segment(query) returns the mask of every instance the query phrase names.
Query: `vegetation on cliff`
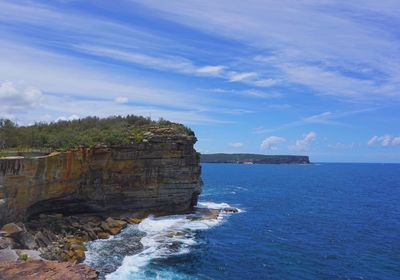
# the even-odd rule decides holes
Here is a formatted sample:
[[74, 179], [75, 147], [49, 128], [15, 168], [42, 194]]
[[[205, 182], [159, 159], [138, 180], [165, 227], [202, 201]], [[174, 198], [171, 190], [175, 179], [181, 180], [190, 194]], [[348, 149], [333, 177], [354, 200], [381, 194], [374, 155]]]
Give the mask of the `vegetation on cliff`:
[[129, 115], [124, 117], [120, 116], [115, 116], [101, 119], [97, 117], [87, 117], [82, 119], [66, 121], [61, 121], [49, 123], [38, 123], [28, 126], [20, 126], [10, 120], [4, 119], [0, 119], [0, 151], [11, 150], [20, 151], [32, 149], [64, 150], [82, 146], [87, 147], [99, 145], [113, 146], [120, 145], [130, 145], [133, 141], [140, 142], [144, 137], [145, 133], [155, 127], [161, 128], [166, 127], [173, 128], [176, 132], [190, 135], [194, 135], [192, 130], [182, 125], [170, 122], [163, 119], [156, 121], [140, 116]]

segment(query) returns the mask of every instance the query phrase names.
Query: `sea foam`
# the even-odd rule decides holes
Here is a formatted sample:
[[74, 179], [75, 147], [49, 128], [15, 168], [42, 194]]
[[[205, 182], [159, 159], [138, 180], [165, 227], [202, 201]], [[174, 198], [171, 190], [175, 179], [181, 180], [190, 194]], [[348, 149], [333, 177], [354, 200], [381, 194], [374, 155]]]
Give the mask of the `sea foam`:
[[[229, 213], [223, 211], [223, 209], [232, 208], [231, 206], [225, 203], [202, 202], [197, 205], [199, 209], [217, 210], [220, 211], [216, 218], [194, 216], [193, 214], [158, 217], [151, 216], [143, 220], [138, 226], [139, 231], [144, 232], [145, 236], [140, 241], [143, 246], [143, 250], [136, 254], [124, 258], [120, 267], [114, 272], [106, 275], [106, 280], [137, 279], [158, 279], [169, 279], [170, 272], [162, 271], [156, 271], [152, 273], [146, 273], [146, 267], [155, 259], [164, 259], [173, 256], [181, 255], [189, 253], [192, 246], [196, 245], [198, 242], [195, 237], [196, 231], [207, 230], [220, 224]], [[174, 275], [174, 279], [187, 279], [185, 275]]]

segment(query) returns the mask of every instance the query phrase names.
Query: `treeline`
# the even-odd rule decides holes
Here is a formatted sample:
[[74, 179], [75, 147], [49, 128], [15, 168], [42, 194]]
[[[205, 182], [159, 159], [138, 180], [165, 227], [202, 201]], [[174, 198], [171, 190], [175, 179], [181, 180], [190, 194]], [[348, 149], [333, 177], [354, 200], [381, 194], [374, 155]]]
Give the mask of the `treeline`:
[[[97, 145], [105, 145], [109, 146], [130, 144], [135, 139], [138, 143], [143, 139], [144, 133], [148, 127], [153, 125], [166, 126], [174, 124], [163, 119], [156, 121], [140, 116], [129, 115], [125, 117], [115, 116], [101, 119], [97, 117], [87, 117], [82, 119], [49, 123], [39, 123], [29, 126], [20, 126], [10, 120], [4, 119], [0, 119], [0, 150], [11, 150], [44, 149], [64, 150], [81, 146], [86, 147]], [[189, 128], [183, 126], [179, 126], [184, 133], [194, 134]]]

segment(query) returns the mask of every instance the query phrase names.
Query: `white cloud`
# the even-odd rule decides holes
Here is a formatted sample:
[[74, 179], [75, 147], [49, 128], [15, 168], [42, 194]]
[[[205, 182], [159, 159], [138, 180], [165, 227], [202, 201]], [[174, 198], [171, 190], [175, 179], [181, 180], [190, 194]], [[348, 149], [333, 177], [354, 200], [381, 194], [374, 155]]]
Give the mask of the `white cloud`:
[[78, 120], [80, 117], [77, 115], [70, 115], [69, 117], [61, 116], [56, 119], [55, 122], [64, 121]]
[[367, 93], [371, 94], [378, 93], [379, 89], [372, 80], [365, 80], [346, 76], [336, 71], [331, 71], [327, 70], [322, 67], [304, 65], [294, 64], [283, 64], [278, 66], [285, 74], [291, 82], [308, 86], [323, 94], [339, 96], [349, 98], [361, 98]]
[[258, 65], [266, 71], [274, 68], [274, 80], [282, 80], [287, 83], [301, 84], [311, 88], [315, 93], [339, 96], [344, 99], [369, 98], [387, 101], [387, 97], [399, 97], [400, 67], [394, 62], [393, 57], [399, 57], [399, 39], [395, 28], [400, 22], [393, 14], [400, 13], [400, 7], [397, 0], [377, 1], [373, 0], [329, 1], [309, 0], [305, 1], [285, 0], [278, 2], [273, 0], [225, 1], [208, 1], [194, 0], [189, 2], [176, 0], [167, 1], [147, 0], [144, 5], [160, 11], [164, 17], [218, 36], [228, 37], [260, 50], [260, 54], [252, 60], [256, 65], [246, 59], [247, 66], [251, 65], [252, 72], [258, 72], [254, 66]]
[[383, 136], [381, 140], [379, 141], [381, 141], [381, 145], [385, 147], [389, 146], [391, 144], [392, 138], [392, 137], [388, 135], [384, 135], [386, 136]]
[[117, 60], [138, 64], [159, 70], [171, 70], [179, 73], [196, 75], [213, 77], [217, 77], [229, 80], [231, 82], [239, 82], [258, 87], [269, 87], [278, 83], [280, 81], [273, 79], [261, 79], [256, 72], [237, 72], [228, 70], [229, 67], [220, 65], [212, 66], [213, 65], [198, 66], [190, 60], [183, 57], [173, 56], [169, 56], [151, 55], [130, 51], [86, 45], [76, 45], [75, 47], [79, 50], [90, 54], [110, 58]]
[[122, 103], [120, 104], [124, 103], [128, 103], [129, 101], [130, 100], [126, 97], [122, 96], [119, 96], [117, 97], [113, 100], [117, 103]]
[[254, 81], [254, 85], [260, 87], [269, 87], [277, 84], [281, 81], [278, 80], [269, 78], [270, 79], [262, 79], [256, 80]]
[[26, 112], [31, 109], [39, 106], [42, 99], [42, 93], [39, 89], [21, 84], [16, 83], [9, 81], [4, 82], [0, 83], [0, 115], [7, 116], [13, 115], [16, 113]]
[[371, 146], [377, 142], [379, 138], [378, 136], [373, 136], [367, 143], [367, 145]]
[[263, 140], [260, 146], [261, 149], [264, 150], [272, 150], [276, 149], [276, 145], [286, 141], [286, 139], [282, 137], [276, 136], [271, 136]]
[[[89, 116], [107, 117], [113, 115], [124, 115], [133, 114], [148, 117], [150, 117], [155, 120], [162, 118], [186, 124], [223, 124], [229, 122], [212, 118], [193, 110], [184, 110], [168, 109], [156, 106], [145, 106], [147, 105], [137, 106], [117, 103], [112, 101], [106, 100], [91, 99], [81, 100], [69, 97], [61, 96], [46, 96], [45, 94], [42, 107], [44, 108], [39, 111], [43, 116], [43, 111], [52, 112], [52, 115], [64, 117], [61, 119], [67, 119], [71, 116], [76, 115], [81, 118]], [[31, 117], [33, 122], [39, 119], [39, 115]]]
[[400, 136], [396, 137], [394, 137], [392, 141], [392, 145], [396, 146], [400, 145]]
[[369, 146], [379, 145], [383, 147], [395, 146], [400, 145], [400, 136], [394, 137], [392, 135], [388, 135], [387, 133], [387, 135], [379, 136], [376, 135], [371, 138], [370, 139], [367, 143], [368, 147]]
[[191, 61], [182, 57], [172, 56], [154, 56], [136, 52], [130, 51], [126, 51], [117, 49], [93, 46], [85, 46], [76, 46], [77, 49], [92, 54], [100, 56], [107, 57], [114, 59], [138, 64], [157, 69], [172, 70], [179, 72], [186, 73], [193, 73], [197, 71], [196, 67], [195, 67]]
[[254, 78], [258, 76], [257, 73], [253, 72], [245, 72], [239, 73], [235, 72], [231, 72], [229, 76], [231, 82], [235, 82], [248, 80]]
[[228, 143], [228, 146], [234, 148], [239, 148], [244, 146], [244, 144], [240, 142], [235, 142], [231, 143]]
[[214, 76], [218, 76], [223, 71], [225, 67], [223, 66], [205, 66], [197, 69], [197, 72], [201, 74], [205, 74]]
[[[50, 52], [44, 52], [33, 48], [25, 47], [0, 40], [1, 45], [0, 52], [1, 61], [0, 68], [0, 76], [8, 80], [23, 80], [40, 88], [42, 93], [52, 93], [57, 95], [89, 100], [101, 97], [113, 100], [120, 96], [129, 98], [129, 101], [151, 106], [166, 106], [177, 109], [179, 111], [183, 110], [199, 112], [205, 108], [212, 109], [214, 104], [219, 104], [217, 100], [206, 96], [200, 96], [182, 89], [175, 89], [170, 86], [166, 87], [160, 80], [149, 77], [133, 76], [128, 73], [122, 73], [116, 69], [93, 67], [93, 65], [82, 60]], [[46, 102], [41, 102], [42, 106], [47, 106]], [[61, 103], [58, 109], [64, 108]], [[78, 108], [82, 109], [77, 101]], [[80, 110], [79, 114], [85, 113]], [[57, 112], [56, 116], [61, 114]]]
[[254, 72], [238, 72], [232, 71], [227, 73], [226, 72], [227, 78], [228, 78], [230, 82], [239, 82], [246, 83], [246, 84], [258, 87], [270, 87], [279, 83], [279, 81], [275, 79], [270, 78], [266, 79], [260, 78], [258, 73]]
[[296, 143], [293, 145], [288, 147], [292, 150], [302, 151], [306, 150], [309, 148], [309, 144], [316, 139], [317, 135], [315, 132], [310, 132], [308, 133], [303, 135], [300, 139], [296, 140]]

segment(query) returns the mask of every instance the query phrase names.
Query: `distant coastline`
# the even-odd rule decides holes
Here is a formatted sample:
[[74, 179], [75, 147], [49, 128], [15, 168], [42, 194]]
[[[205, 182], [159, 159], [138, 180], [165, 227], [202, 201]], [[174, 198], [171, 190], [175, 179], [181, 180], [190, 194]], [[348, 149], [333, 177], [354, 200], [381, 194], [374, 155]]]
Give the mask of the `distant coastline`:
[[226, 163], [249, 164], [309, 164], [311, 163], [308, 156], [298, 155], [274, 155], [252, 154], [235, 154], [217, 153], [215, 154], [201, 154], [200, 159], [201, 163]]

